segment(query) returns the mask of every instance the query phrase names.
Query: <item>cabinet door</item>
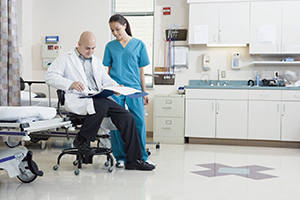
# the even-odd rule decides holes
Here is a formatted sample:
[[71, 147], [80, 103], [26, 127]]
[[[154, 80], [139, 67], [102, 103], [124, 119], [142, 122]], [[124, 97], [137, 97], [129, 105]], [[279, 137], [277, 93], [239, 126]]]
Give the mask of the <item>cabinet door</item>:
[[238, 101], [222, 100], [218, 100], [216, 106], [216, 138], [222, 138], [243, 139], [247, 139], [247, 116], [248, 102], [246, 101]]
[[300, 102], [283, 102], [282, 105], [282, 123], [281, 140], [284, 141], [300, 141]]
[[[216, 4], [204, 4], [201, 3], [197, 4], [190, 4], [189, 7], [189, 44], [201, 44], [214, 43], [218, 43], [218, 5]], [[197, 38], [201, 40], [203, 42], [196, 42], [198, 41], [194, 39]]]
[[249, 126], [248, 133], [248, 139], [269, 140], [279, 140], [281, 139], [280, 135], [281, 115], [281, 102], [275, 101], [249, 101], [249, 116], [248, 114], [249, 121], [248, 128]]
[[283, 11], [282, 20], [282, 52], [285, 53], [300, 53], [300, 42], [299, 38], [300, 34], [300, 29], [299, 24], [300, 14], [299, 10], [300, 6], [300, 2], [298, 1], [287, 1], [282, 4]]
[[250, 3], [248, 2], [244, 2], [240, 3], [220, 3], [219, 6], [219, 31], [220, 29], [219, 36], [219, 43], [249, 43], [249, 38], [250, 10]]
[[186, 100], [186, 106], [185, 127], [185, 137], [196, 137], [215, 138], [215, 100], [200, 100], [196, 99], [194, 100]]
[[271, 2], [251, 2], [251, 12], [250, 17], [251, 15], [250, 34], [250, 54], [267, 53], [281, 53], [281, 33], [282, 27], [281, 29], [282, 15], [282, 3], [273, 1]]

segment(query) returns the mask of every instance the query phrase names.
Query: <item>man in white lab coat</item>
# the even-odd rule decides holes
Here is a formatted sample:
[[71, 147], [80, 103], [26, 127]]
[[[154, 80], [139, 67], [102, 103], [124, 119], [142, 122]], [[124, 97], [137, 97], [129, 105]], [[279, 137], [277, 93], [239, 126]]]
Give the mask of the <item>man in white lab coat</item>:
[[65, 104], [66, 110], [81, 115], [87, 115], [82, 126], [74, 141], [74, 144], [79, 151], [86, 154], [95, 154], [94, 150], [90, 146], [90, 141], [94, 141], [103, 118], [108, 114], [111, 118], [113, 123], [121, 133], [121, 135], [125, 143], [125, 150], [127, 154], [126, 161], [126, 169], [152, 170], [156, 167], [141, 160], [142, 156], [136, 125], [133, 115], [109, 98], [79, 98], [83, 93], [88, 93], [88, 91], [101, 91], [103, 87], [112, 86], [116, 86], [119, 84], [110, 78], [102, 64], [101, 60], [93, 55], [96, 45], [96, 40], [94, 34], [88, 31], [81, 34], [78, 44], [78, 47], [65, 54], [58, 57], [49, 67], [45, 76], [46, 83], [53, 87], [65, 91]]

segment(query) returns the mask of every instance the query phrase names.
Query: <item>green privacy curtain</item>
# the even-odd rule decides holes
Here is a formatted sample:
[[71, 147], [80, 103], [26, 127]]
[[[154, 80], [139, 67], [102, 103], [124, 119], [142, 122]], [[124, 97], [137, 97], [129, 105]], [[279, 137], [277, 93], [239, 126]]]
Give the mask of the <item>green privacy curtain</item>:
[[17, 23], [17, 5], [16, 0], [0, 0], [0, 106], [20, 106], [20, 63], [18, 46]]

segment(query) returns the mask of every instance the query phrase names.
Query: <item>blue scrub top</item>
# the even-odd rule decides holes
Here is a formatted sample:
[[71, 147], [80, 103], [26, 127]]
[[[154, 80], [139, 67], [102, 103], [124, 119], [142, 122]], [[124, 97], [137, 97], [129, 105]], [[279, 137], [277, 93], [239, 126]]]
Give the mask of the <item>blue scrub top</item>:
[[125, 48], [121, 44], [117, 39], [109, 42], [106, 46], [103, 61], [103, 66], [111, 66], [110, 74], [111, 78], [117, 82], [118, 84], [137, 89], [141, 90], [140, 72], [139, 68], [149, 65], [150, 63], [145, 44], [140, 40], [133, 37], [129, 42]]

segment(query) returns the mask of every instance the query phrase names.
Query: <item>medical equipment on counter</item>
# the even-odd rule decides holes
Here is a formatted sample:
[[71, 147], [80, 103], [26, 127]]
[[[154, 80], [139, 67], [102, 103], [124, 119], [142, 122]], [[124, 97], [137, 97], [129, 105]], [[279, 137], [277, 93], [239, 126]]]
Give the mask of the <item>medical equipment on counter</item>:
[[239, 52], [236, 52], [232, 53], [232, 69], [240, 69], [241, 67], [241, 59], [240, 54]]
[[39, 170], [37, 165], [32, 159], [32, 152], [28, 151], [26, 147], [16, 147], [18, 148], [8, 149], [0, 149], [0, 169], [3, 169], [7, 171], [9, 177], [11, 178], [17, 176], [19, 180], [25, 183], [29, 183], [33, 181], [38, 177], [36, 176], [43, 176], [43, 172]]
[[59, 37], [57, 36], [46, 36], [45, 39], [45, 43], [47, 44], [43, 44], [42, 49], [42, 50], [43, 68], [47, 69], [51, 64], [60, 54], [60, 50], [62, 47], [59, 43]]

